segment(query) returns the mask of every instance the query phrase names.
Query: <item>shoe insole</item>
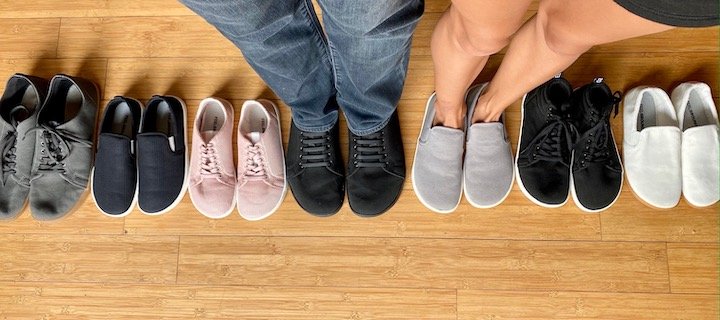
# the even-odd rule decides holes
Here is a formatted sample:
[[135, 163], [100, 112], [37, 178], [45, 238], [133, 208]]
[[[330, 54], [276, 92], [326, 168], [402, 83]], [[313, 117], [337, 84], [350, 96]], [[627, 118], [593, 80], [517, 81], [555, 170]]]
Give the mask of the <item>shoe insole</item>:
[[694, 127], [707, 125], [714, 124], [712, 115], [707, 114], [709, 108], [703, 104], [705, 104], [702, 98], [695, 91], [691, 91], [690, 94], [683, 118], [683, 128], [686, 129]]
[[167, 102], [163, 101], [158, 104], [156, 112], [155, 123], [154, 127], [157, 132], [161, 132], [168, 136], [172, 136], [175, 135], [175, 120], [170, 106]]
[[111, 130], [112, 133], [122, 135], [132, 139], [133, 135], [133, 117], [132, 112], [129, 106], [126, 102], [122, 102], [116, 106], [113, 115]]
[[268, 122], [265, 111], [263, 106], [250, 104], [244, 108], [249, 108], [245, 111], [244, 118], [241, 122], [241, 126], [240, 131], [246, 134], [253, 132], [257, 132], [264, 133], [267, 128]]
[[225, 115], [222, 106], [218, 104], [212, 103], [205, 106], [203, 112], [199, 130], [201, 134], [205, 141], [210, 141], [225, 123]]
[[73, 85], [69, 87], [65, 101], [65, 105], [64, 112], [63, 122], [67, 122], [75, 117], [81, 109], [83, 100], [82, 93], [77, 86]]
[[645, 92], [641, 98], [637, 126], [640, 131], [648, 127], [657, 126], [677, 126], [676, 122], [673, 117], [669, 112], [674, 112], [674, 110], [658, 110], [659, 103], [653, 95]]

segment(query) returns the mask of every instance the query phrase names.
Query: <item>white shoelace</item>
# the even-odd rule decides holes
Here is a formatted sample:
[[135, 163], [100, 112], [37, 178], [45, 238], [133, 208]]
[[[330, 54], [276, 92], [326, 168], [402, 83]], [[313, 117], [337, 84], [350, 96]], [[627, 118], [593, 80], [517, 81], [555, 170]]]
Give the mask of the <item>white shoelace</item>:
[[212, 142], [207, 144], [201, 144], [201, 152], [200, 175], [218, 175], [220, 172], [220, 168], [216, 150]]
[[266, 176], [265, 161], [262, 149], [258, 144], [247, 146], [246, 153], [246, 158], [245, 175], [249, 177], [253, 177], [257, 178]]

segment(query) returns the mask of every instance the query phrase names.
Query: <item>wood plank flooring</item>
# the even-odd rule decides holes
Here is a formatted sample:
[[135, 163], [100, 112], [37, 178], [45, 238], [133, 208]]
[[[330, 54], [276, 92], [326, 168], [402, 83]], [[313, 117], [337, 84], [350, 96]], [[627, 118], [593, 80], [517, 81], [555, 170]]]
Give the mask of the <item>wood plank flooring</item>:
[[[456, 213], [441, 216], [424, 208], [413, 193], [409, 178], [398, 203], [389, 213], [371, 220], [354, 216], [346, 205], [332, 218], [315, 218], [303, 212], [289, 193], [279, 212], [260, 222], [247, 222], [235, 214], [223, 220], [208, 220], [195, 211], [188, 197], [172, 212], [160, 217], [144, 216], [137, 211], [120, 220], [100, 215], [90, 197], [75, 214], [55, 223], [34, 222], [27, 211], [15, 221], [0, 223], [0, 319], [464, 319], [500, 320], [505, 319], [719, 319], [719, 206], [697, 210], [683, 200], [675, 210], [652, 210], [636, 200], [626, 184], [616, 206], [600, 214], [584, 214], [571, 202], [559, 209], [541, 209], [525, 199], [516, 186], [502, 206], [488, 210], [473, 209], [464, 199]], [[0, 1], [0, 80], [18, 72], [48, 77], [60, 72], [91, 78], [103, 89], [104, 103], [116, 95], [128, 95], [144, 100], [157, 93], [175, 94], [187, 100], [191, 119], [200, 100], [213, 94], [235, 103], [237, 116], [244, 99], [268, 98], [282, 105], [282, 127], [286, 143], [291, 113], [251, 69], [238, 50], [209, 24], [174, 0], [55, 0], [33, 1]], [[717, 100], [720, 95], [718, 27], [701, 29], [681, 29], [593, 48], [566, 71], [566, 77], [577, 86], [603, 75], [612, 89], [624, 91], [644, 83], [670, 90], [685, 80], [708, 81]], [[431, 32], [449, 0], [427, 0], [426, 12], [415, 34], [408, 76], [399, 108], [409, 169], [426, 99], [434, 88], [429, 44]], [[508, 129], [515, 148], [519, 129], [519, 105], [508, 108]], [[503, 58], [504, 51], [492, 57], [477, 81], [489, 80]], [[615, 136], [622, 147], [622, 115], [611, 120]], [[527, 15], [531, 16], [538, 6], [534, 3]]]

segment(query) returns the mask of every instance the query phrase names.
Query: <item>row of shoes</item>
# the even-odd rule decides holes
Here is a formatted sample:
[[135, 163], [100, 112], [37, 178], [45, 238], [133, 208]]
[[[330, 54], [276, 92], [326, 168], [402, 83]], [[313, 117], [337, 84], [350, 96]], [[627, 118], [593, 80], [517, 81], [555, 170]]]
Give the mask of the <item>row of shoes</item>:
[[629, 91], [624, 100], [624, 128], [623, 151], [628, 181], [635, 195], [643, 202], [653, 207], [662, 208], [671, 208], [677, 206], [682, 194], [690, 205], [697, 207], [706, 207], [714, 204], [720, 199], [720, 143], [718, 137], [718, 118], [717, 111], [710, 88], [707, 84], [699, 82], [687, 82], [675, 87], [670, 96], [661, 88], [644, 86], [635, 88]]
[[88, 180], [92, 167], [95, 126], [100, 92], [95, 84], [86, 79], [60, 74], [50, 80], [22, 74], [15, 74], [9, 80], [0, 102], [0, 118], [2, 141], [2, 171], [0, 195], [0, 219], [12, 219], [17, 217], [29, 203], [32, 216], [38, 220], [53, 220], [64, 216], [73, 210], [86, 195]]
[[237, 139], [239, 166], [234, 166], [233, 143], [234, 108], [228, 101], [213, 97], [201, 100], [194, 123], [192, 150], [188, 150], [186, 131], [186, 105], [180, 98], [169, 96], [153, 96], [145, 107], [135, 98], [117, 96], [108, 103], [100, 128], [95, 166], [92, 178], [92, 194], [99, 209], [108, 216], [124, 217], [132, 211], [136, 202], [142, 214], [159, 215], [169, 211], [179, 204], [188, 189], [192, 203], [199, 212], [210, 218], [222, 218], [228, 216], [236, 207], [243, 218], [250, 220], [260, 220], [275, 212], [284, 198], [286, 187], [284, 162], [278, 110], [272, 102], [265, 100], [252, 100], [244, 102], [238, 126]]

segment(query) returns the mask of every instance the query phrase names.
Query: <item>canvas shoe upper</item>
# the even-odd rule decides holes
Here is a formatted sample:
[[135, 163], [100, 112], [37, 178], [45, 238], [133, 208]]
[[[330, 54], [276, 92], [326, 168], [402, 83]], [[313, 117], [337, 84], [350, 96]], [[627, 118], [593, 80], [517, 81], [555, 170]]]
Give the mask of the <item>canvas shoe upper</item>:
[[63, 75], [56, 75], [51, 79], [48, 97], [38, 113], [37, 125], [29, 131], [36, 132], [35, 152], [33, 162], [29, 201], [33, 218], [40, 220], [54, 220], [65, 216], [73, 211], [86, 193], [90, 174], [93, 163], [93, 150], [96, 119], [100, 94], [95, 84], [85, 79]]
[[628, 182], [637, 197], [645, 203], [657, 208], [671, 208], [676, 206], [680, 198], [682, 190], [681, 159], [681, 139], [682, 135], [672, 103], [666, 92], [660, 88], [650, 87], [637, 87], [628, 92], [623, 101], [624, 116], [623, 155]]
[[35, 132], [30, 130], [36, 125], [37, 113], [46, 98], [48, 83], [45, 79], [21, 74], [14, 74], [8, 81], [3, 95], [0, 99], [0, 143], [2, 170], [0, 196], [0, 220], [16, 218], [26, 205], [30, 188], [31, 171], [33, 158], [35, 150]]
[[672, 91], [672, 98], [682, 135], [681, 159], [682, 169], [682, 188], [685, 199], [693, 206], [702, 207], [713, 205], [717, 202], [720, 196], [720, 145], [718, 137], [718, 116], [710, 88], [707, 84], [698, 82], [688, 82], [680, 85]]

